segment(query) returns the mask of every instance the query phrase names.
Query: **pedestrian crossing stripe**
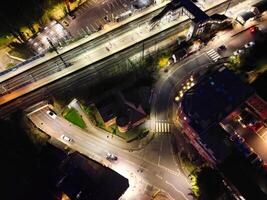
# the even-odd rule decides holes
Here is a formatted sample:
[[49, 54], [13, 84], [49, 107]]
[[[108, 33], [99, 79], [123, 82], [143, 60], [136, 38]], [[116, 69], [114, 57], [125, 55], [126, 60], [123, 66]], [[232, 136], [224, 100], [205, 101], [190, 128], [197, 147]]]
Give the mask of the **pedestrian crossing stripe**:
[[165, 122], [155, 122], [155, 132], [160, 133], [166, 133], [170, 132], [170, 124]]
[[207, 53], [210, 58], [216, 62], [219, 58], [220, 58], [222, 57], [218, 54], [219, 53], [214, 50], [214, 49], [210, 49], [212, 50], [207, 51]]

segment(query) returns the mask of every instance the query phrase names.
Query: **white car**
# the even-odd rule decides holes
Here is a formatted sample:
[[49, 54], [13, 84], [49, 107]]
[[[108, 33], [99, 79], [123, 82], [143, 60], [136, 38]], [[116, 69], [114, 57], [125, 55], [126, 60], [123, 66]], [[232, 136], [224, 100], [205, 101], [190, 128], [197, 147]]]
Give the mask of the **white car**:
[[57, 116], [54, 111], [50, 110], [49, 109], [46, 113], [53, 119], [56, 119]]
[[109, 153], [107, 153], [106, 159], [110, 161], [117, 161], [118, 159], [118, 157], [113, 154]]
[[245, 48], [250, 48], [254, 46], [255, 44], [256, 43], [252, 41], [244, 45]]
[[68, 142], [73, 142], [73, 139], [69, 138], [68, 136], [62, 135], [61, 134], [61, 139], [62, 139]]
[[234, 51], [233, 54], [234, 55], [236, 56], [244, 54], [246, 52], [242, 49], [241, 49]]

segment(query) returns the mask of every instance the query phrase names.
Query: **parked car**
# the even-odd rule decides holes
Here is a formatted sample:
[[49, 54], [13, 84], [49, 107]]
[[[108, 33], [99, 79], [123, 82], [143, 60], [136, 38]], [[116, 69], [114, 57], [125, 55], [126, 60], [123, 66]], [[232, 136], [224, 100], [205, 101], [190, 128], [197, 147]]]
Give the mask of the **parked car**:
[[57, 116], [55, 112], [49, 109], [46, 113], [53, 119], [56, 119]]

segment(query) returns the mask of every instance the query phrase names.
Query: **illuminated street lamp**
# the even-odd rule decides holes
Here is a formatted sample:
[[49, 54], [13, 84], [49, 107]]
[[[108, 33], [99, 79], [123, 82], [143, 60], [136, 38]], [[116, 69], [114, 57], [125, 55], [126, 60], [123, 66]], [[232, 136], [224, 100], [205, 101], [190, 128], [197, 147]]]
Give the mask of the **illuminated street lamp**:
[[178, 102], [180, 99], [179, 95], [178, 97], [177, 95], [175, 98], [175, 102], [176, 100]]

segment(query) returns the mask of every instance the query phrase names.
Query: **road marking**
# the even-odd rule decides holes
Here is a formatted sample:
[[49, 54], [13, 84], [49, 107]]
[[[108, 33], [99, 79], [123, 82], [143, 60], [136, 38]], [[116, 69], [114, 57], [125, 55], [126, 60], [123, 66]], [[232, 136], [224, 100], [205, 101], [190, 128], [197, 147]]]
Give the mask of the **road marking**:
[[219, 53], [214, 50], [214, 49], [210, 49], [212, 50], [207, 51], [207, 55], [213, 60], [216, 62], [219, 58], [220, 58], [222, 57], [218, 54]]
[[184, 193], [179, 190], [171, 183], [167, 181], [165, 181], [165, 183], [171, 186], [172, 188], [173, 186], [173, 189], [179, 193], [187, 200], [189, 200], [184, 194]]
[[158, 174], [156, 174], [157, 177], [161, 179], [163, 179], [163, 177]]
[[170, 123], [169, 123], [166, 121], [162, 120], [158, 120], [158, 122], [155, 122], [155, 133], [170, 133]]

